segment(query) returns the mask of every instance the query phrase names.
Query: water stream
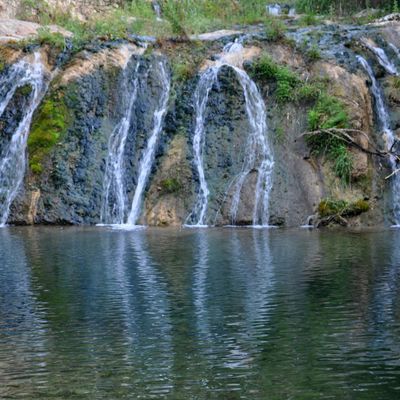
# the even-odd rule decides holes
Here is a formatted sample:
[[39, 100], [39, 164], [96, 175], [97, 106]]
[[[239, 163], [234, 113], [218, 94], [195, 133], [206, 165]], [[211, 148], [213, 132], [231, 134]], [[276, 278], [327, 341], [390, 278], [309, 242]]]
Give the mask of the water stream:
[[153, 122], [153, 129], [149, 138], [141, 160], [140, 162], [138, 180], [133, 199], [130, 213], [127, 222], [128, 225], [135, 225], [139, 219], [142, 207], [142, 201], [145, 188], [153, 165], [157, 143], [162, 130], [164, 117], [167, 111], [170, 89], [170, 76], [168, 72], [164, 61], [160, 61], [158, 64], [159, 69], [158, 69], [162, 90], [158, 105], [154, 113]]
[[[367, 73], [372, 83], [371, 88], [372, 93], [375, 100], [375, 104], [376, 114], [378, 118], [379, 125], [382, 132], [387, 150], [391, 149], [395, 141], [395, 137], [390, 125], [390, 119], [383, 97], [382, 91], [376, 78], [371, 66], [369, 64], [366, 59], [358, 55], [357, 59]], [[394, 221], [396, 226], [400, 225], [400, 176], [396, 173], [392, 179], [393, 212], [394, 216]], [[390, 160], [392, 170], [397, 169], [396, 160], [392, 156]]]
[[[122, 100], [125, 110], [124, 115], [114, 129], [110, 137], [108, 147], [108, 154], [103, 189], [103, 201], [101, 213], [101, 222], [107, 224], [124, 224], [126, 209], [126, 190], [124, 182], [124, 156], [126, 143], [131, 124], [131, 118], [137, 96], [139, 78], [138, 73], [140, 62], [137, 62], [134, 72], [134, 78], [132, 90], [122, 90]], [[123, 88], [126, 89], [130, 87], [129, 83], [130, 79], [129, 73], [129, 69], [125, 68], [123, 74]]]
[[17, 89], [25, 85], [30, 85], [32, 89], [27, 107], [24, 111], [23, 116], [10, 140], [3, 148], [0, 155], [0, 228], [6, 224], [9, 214], [11, 205], [19, 190], [24, 178], [26, 166], [26, 150], [28, 135], [33, 114], [40, 102], [46, 90], [47, 86], [45, 79], [44, 67], [41, 58], [40, 53], [36, 52], [33, 56], [33, 60], [28, 56], [12, 66], [10, 71], [4, 76], [0, 82], [0, 114], [1, 116], [12, 99]]
[[[109, 150], [103, 188], [103, 204], [101, 214], [102, 224], [108, 224], [125, 229], [135, 227], [141, 213], [143, 196], [153, 164], [159, 137], [162, 130], [163, 120], [167, 110], [170, 90], [170, 76], [165, 61], [157, 61], [156, 67], [161, 89], [161, 94], [153, 118], [153, 126], [138, 166], [138, 178], [133, 197], [131, 208], [127, 217], [127, 197], [125, 179], [124, 157], [126, 149], [126, 144], [131, 128], [131, 120], [138, 94], [138, 89], [141, 79], [139, 72], [140, 61], [138, 62], [134, 71], [133, 88], [129, 91], [125, 90], [123, 101], [125, 105], [125, 111], [121, 120], [115, 128], [110, 137], [109, 144]], [[129, 87], [129, 76], [125, 68], [123, 78], [124, 88]]]
[[[195, 130], [193, 141], [194, 160], [199, 178], [199, 191], [196, 203], [186, 222], [190, 226], [206, 226], [206, 217], [210, 192], [208, 187], [204, 167], [205, 125], [205, 115], [210, 92], [214, 85], [218, 83], [218, 75], [222, 67], [227, 66], [233, 69], [242, 88], [245, 98], [246, 112], [251, 128], [246, 145], [245, 157], [241, 171], [232, 183], [233, 191], [230, 214], [233, 226], [237, 221], [237, 214], [240, 202], [240, 198], [243, 186], [248, 175], [254, 170], [258, 172], [253, 213], [253, 225], [260, 225], [267, 226], [269, 217], [268, 213], [269, 195], [272, 187], [273, 155], [268, 139], [268, 129], [266, 119], [266, 111], [264, 102], [258, 88], [245, 71], [229, 62], [226, 57], [222, 57], [215, 65], [207, 69], [201, 76], [194, 97], [194, 101], [196, 113]], [[228, 44], [224, 48], [224, 54], [240, 53], [244, 47], [238, 42]]]
[[394, 75], [399, 75], [399, 73], [396, 67], [393, 63], [394, 62], [390, 61], [387, 55], [383, 49], [378, 47], [373, 46], [366, 42], [363, 42], [367, 48], [371, 50], [376, 56], [377, 59], [380, 64], [389, 74]]

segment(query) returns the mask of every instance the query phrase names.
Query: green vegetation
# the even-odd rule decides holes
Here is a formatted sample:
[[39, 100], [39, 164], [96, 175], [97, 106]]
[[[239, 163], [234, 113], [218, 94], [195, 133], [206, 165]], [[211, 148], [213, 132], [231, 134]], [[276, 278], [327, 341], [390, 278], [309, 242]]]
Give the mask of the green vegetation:
[[284, 39], [287, 28], [285, 24], [279, 19], [272, 17], [270, 17], [265, 20], [265, 32], [268, 40], [271, 41], [276, 41]]
[[276, 63], [269, 55], [264, 54], [257, 60], [252, 65], [250, 72], [255, 79], [266, 82], [271, 81], [276, 81], [276, 89], [275, 93], [277, 97], [278, 102], [283, 103], [291, 101], [310, 101], [318, 99], [325, 88], [324, 84], [319, 81], [310, 81], [306, 82], [302, 81], [298, 75], [287, 67]]
[[335, 98], [324, 93], [319, 96], [319, 97], [314, 107], [308, 113], [308, 123], [310, 131], [314, 131], [321, 130], [320, 134], [307, 137], [307, 143], [310, 147], [313, 153], [317, 155], [324, 154], [334, 163], [334, 170], [337, 176], [341, 178], [346, 183], [350, 182], [352, 166], [352, 157], [345, 144], [340, 138], [334, 137], [323, 130], [334, 128], [348, 128], [348, 116], [344, 104]]
[[251, 73], [257, 79], [264, 81], [276, 81], [276, 94], [278, 102], [283, 103], [290, 101], [294, 101], [296, 98], [296, 88], [300, 85], [301, 81], [297, 75], [285, 66], [279, 65], [267, 55], [262, 55], [257, 61], [253, 63]]
[[17, 93], [25, 97], [29, 96], [32, 92], [32, 86], [29, 84], [25, 84], [17, 89]]
[[321, 59], [321, 54], [319, 49], [317, 45], [313, 44], [311, 48], [306, 51], [306, 56], [309, 61], [316, 61], [320, 59]]
[[369, 210], [369, 204], [366, 200], [360, 199], [354, 202], [350, 203], [344, 200], [332, 199], [324, 199], [319, 203], [318, 208], [318, 212], [321, 218], [331, 217], [337, 215], [348, 217], [356, 216]]
[[317, 25], [319, 22], [318, 18], [313, 14], [305, 14], [299, 18], [298, 23], [301, 26], [310, 26]]
[[162, 181], [161, 180], [160, 186], [161, 184], [162, 193], [167, 194], [178, 192], [182, 187], [181, 183], [176, 179], [174, 178], [169, 178]]
[[394, 76], [390, 77], [390, 83], [392, 87], [396, 89], [400, 89], [400, 77], [398, 76]]
[[315, 106], [309, 111], [308, 116], [309, 130], [314, 131], [321, 129], [340, 128], [344, 128], [348, 127], [348, 116], [344, 106], [340, 101], [333, 97], [326, 94], [322, 94], [319, 98]]
[[178, 61], [173, 64], [172, 67], [173, 76], [174, 80], [180, 82], [185, 81], [191, 78], [194, 74], [196, 70], [194, 66], [190, 64], [187, 60], [181, 60], [183, 61]]
[[52, 148], [59, 140], [66, 131], [69, 124], [70, 116], [68, 109], [63, 100], [63, 94], [59, 92], [52, 95], [52, 96], [44, 101], [34, 122], [28, 139], [29, 165], [33, 173], [41, 173], [43, 170], [43, 161], [45, 156], [49, 153]]
[[49, 28], [47, 27], [42, 27], [38, 29], [38, 37], [37, 39], [40, 45], [44, 45], [47, 44], [51, 46], [61, 50], [65, 49], [66, 43], [66, 41], [64, 37], [61, 33], [55, 32], [51, 32]]
[[346, 0], [297, 0], [296, 5], [297, 9], [301, 12], [320, 14], [326, 14], [347, 15], [364, 9], [373, 8], [379, 8], [391, 11], [392, 7], [391, 1], [385, 0], [354, 0], [350, 1]]

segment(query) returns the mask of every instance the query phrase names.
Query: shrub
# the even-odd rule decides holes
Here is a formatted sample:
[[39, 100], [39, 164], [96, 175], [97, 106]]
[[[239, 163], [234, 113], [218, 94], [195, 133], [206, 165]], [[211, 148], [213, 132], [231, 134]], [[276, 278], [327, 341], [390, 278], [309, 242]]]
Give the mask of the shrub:
[[308, 118], [309, 130], [313, 131], [322, 130], [318, 135], [309, 136], [306, 140], [311, 149], [314, 154], [326, 154], [329, 159], [334, 162], [334, 170], [337, 176], [341, 178], [346, 183], [350, 182], [352, 166], [352, 158], [350, 153], [342, 140], [333, 136], [326, 132], [323, 132], [324, 129], [339, 128], [348, 128], [348, 116], [344, 105], [338, 100], [326, 94], [321, 94], [313, 108], [308, 113]]
[[266, 35], [268, 40], [273, 41], [277, 41], [283, 39], [287, 30], [287, 28], [285, 24], [280, 20], [276, 18], [268, 18], [265, 22], [265, 29]]
[[298, 22], [300, 26], [310, 26], [317, 25], [319, 22], [318, 18], [313, 14], [307, 14], [299, 18]]
[[272, 80], [276, 81], [276, 92], [277, 100], [282, 103], [294, 100], [295, 98], [295, 88], [301, 83], [299, 77], [287, 67], [276, 64], [269, 56], [263, 55], [252, 65], [252, 74], [257, 78], [265, 81]]
[[310, 83], [305, 83], [301, 85], [298, 89], [296, 94], [298, 102], [299, 101], [314, 101], [318, 99], [322, 94], [324, 89], [323, 85], [317, 82], [312, 82]]
[[66, 45], [66, 42], [64, 37], [61, 33], [55, 32], [51, 32], [49, 28], [47, 27], [42, 27], [38, 29], [38, 39], [37, 37], [38, 42], [42, 45], [46, 44], [59, 49], [61, 50], [65, 49]]
[[317, 45], [314, 44], [311, 48], [306, 51], [306, 56], [309, 61], [316, 61], [320, 59], [321, 59], [321, 54], [319, 49]]
[[359, 215], [362, 213], [369, 211], [370, 207], [368, 202], [362, 199], [360, 199], [352, 203], [346, 202], [345, 200], [331, 199], [324, 199], [319, 203], [317, 211], [318, 211], [320, 217], [324, 218], [336, 215], [346, 216], [350, 217]]

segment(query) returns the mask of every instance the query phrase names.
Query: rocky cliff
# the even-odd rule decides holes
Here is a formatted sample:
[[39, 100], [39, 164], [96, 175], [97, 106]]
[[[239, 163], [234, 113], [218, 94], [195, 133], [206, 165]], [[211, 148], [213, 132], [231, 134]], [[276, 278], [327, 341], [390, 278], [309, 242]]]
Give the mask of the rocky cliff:
[[[157, 60], [167, 60], [172, 78], [172, 87], [161, 135], [156, 145], [155, 158], [146, 187], [140, 222], [156, 226], [179, 225], [185, 223], [192, 210], [199, 192], [200, 178], [194, 162], [195, 157], [193, 143], [196, 124], [196, 110], [194, 96], [201, 74], [219, 58], [224, 46], [236, 40], [242, 47], [235, 55], [238, 64], [256, 84], [266, 106], [268, 140], [271, 145], [274, 161], [271, 192], [269, 196], [269, 223], [274, 225], [297, 226], [304, 224], [315, 214], [314, 221], [324, 216], [320, 204], [327, 200], [335, 204], [341, 200], [350, 211], [338, 213], [336, 221], [365, 226], [393, 223], [393, 179], [384, 179], [392, 170], [387, 157], [372, 155], [380, 148], [384, 153], [385, 143], [369, 76], [355, 57], [360, 54], [369, 62], [383, 92], [390, 119], [390, 129], [398, 135], [400, 127], [399, 73], [388, 71], [373, 49], [380, 48], [396, 70], [400, 70], [400, 22], [388, 22], [360, 27], [330, 25], [293, 29], [283, 38], [272, 42], [262, 29], [253, 28], [241, 33], [228, 32], [216, 36], [215, 40], [146, 42], [138, 39], [88, 44], [77, 54], [55, 50], [48, 46], [39, 49], [53, 75], [48, 89], [34, 115], [27, 144], [28, 167], [24, 182], [12, 204], [8, 222], [18, 224], [99, 224], [104, 192], [104, 179], [111, 135], [122, 117], [124, 93], [131, 91], [136, 75], [140, 81], [123, 155], [125, 202], [130, 205], [137, 184], [139, 163], [149, 139], [157, 103], [163, 89], [155, 68]], [[244, 91], [233, 68], [227, 65], [220, 69], [217, 82], [211, 86], [205, 110], [203, 164], [209, 191], [206, 224], [226, 225], [231, 223], [232, 185], [242, 171], [252, 128]], [[20, 112], [29, 97], [29, 88], [20, 87], [0, 118], [0, 148], [5, 148], [21, 116]], [[241, 225], [252, 224], [255, 188], [260, 171], [255, 167], [245, 176], [235, 223]], [[304, 132], [323, 127], [335, 127], [355, 130], [353, 142], [332, 146], [332, 138], [318, 143], [309, 140]], [[1, 48], [1, 79], [5, 80], [14, 62], [38, 48], [34, 46], [20, 47], [5, 42]], [[355, 210], [354, 204], [362, 204], [362, 210]]]

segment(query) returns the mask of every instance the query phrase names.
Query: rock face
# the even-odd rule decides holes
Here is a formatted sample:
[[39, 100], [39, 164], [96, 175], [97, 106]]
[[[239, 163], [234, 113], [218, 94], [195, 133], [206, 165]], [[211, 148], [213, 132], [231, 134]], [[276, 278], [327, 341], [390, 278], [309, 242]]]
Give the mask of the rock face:
[[[154, 68], [155, 63], [167, 57], [173, 74], [173, 84], [169, 104], [144, 200], [141, 223], [158, 226], [183, 225], [194, 206], [199, 188], [199, 177], [193, 162], [193, 142], [196, 113], [193, 97], [202, 70], [213, 63], [229, 39], [217, 36], [217, 41], [205, 41], [203, 60], [190, 75], [178, 76], [171, 48], [146, 49], [131, 43], [119, 42], [90, 46], [61, 65], [33, 119], [28, 150], [29, 169], [19, 195], [12, 206], [9, 224], [99, 224], [103, 198], [104, 180], [110, 135], [123, 116], [122, 94], [131, 90], [136, 74], [141, 78], [124, 152], [124, 175], [127, 203], [131, 203], [137, 182], [139, 162], [151, 130], [157, 102], [163, 89]], [[334, 174], [333, 161], [323, 154], [312, 154], [302, 135], [308, 128], [308, 112], [315, 104], [315, 98], [306, 98], [285, 102], [279, 100], [276, 81], [265, 81], [255, 74], [254, 79], [266, 104], [268, 132], [274, 155], [273, 187], [270, 197], [270, 224], [292, 226], [305, 224], [323, 198], [339, 198], [350, 202], [366, 198], [371, 210], [350, 222], [355, 225], [378, 225], [390, 221], [390, 184], [383, 179], [390, 171], [387, 161], [374, 158], [354, 148], [350, 149], [352, 156], [351, 185], [346, 185]], [[351, 30], [333, 32], [327, 28], [327, 34], [332, 43], [331, 48], [322, 34], [318, 39], [322, 54], [313, 61], [306, 50], [293, 47], [292, 43], [271, 43], [258, 34], [257, 39], [245, 38], [244, 45], [250, 59], [239, 62], [251, 73], [253, 64], [261, 54], [268, 54], [278, 64], [290, 68], [305, 82], [324, 82], [327, 92], [346, 106], [350, 126], [367, 134], [354, 137], [359, 146], [371, 149], [384, 147], [375, 113], [367, 76], [356, 60], [355, 54], [363, 54], [371, 64], [384, 91], [394, 130], [400, 130], [400, 102], [398, 94], [398, 78], [387, 74], [371, 51], [361, 45], [361, 38], [365, 36], [379, 44], [400, 70], [400, 62], [394, 49], [400, 47], [400, 38], [396, 27], [372, 28], [355, 33]], [[250, 127], [243, 90], [232, 67], [225, 66], [220, 69], [217, 83], [211, 87], [205, 113], [204, 170], [210, 193], [208, 200], [208, 223], [222, 225], [230, 223], [231, 185], [242, 169]], [[0, 146], [9, 137], [20, 117], [19, 110], [23, 108], [28, 89], [21, 87], [0, 119]], [[247, 175], [241, 195], [236, 224], [251, 224], [258, 171], [254, 170]], [[0, 51], [11, 63], [21, 55], [4, 46]], [[57, 139], [40, 149], [32, 143], [47, 143], [47, 136], [39, 136], [55, 131]], [[315, 38], [310, 29], [293, 36], [300, 43], [309, 36]], [[175, 51], [190, 53], [192, 44], [188, 41]], [[124, 72], [129, 76], [128, 83], [123, 78]], [[349, 42], [343, 47], [343, 36]], [[7, 72], [7, 62], [1, 74]]]

